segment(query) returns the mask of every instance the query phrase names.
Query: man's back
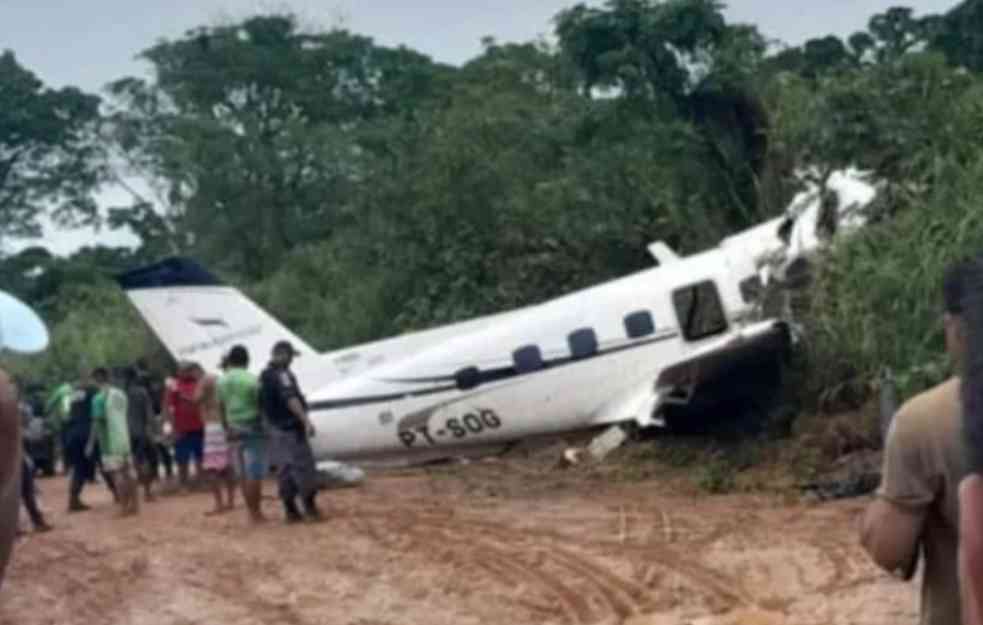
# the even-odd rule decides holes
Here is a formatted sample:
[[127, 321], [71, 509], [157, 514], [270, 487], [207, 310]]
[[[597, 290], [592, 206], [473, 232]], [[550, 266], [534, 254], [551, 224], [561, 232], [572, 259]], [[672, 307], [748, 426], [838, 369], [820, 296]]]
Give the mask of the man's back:
[[965, 472], [961, 441], [961, 423], [960, 384], [958, 378], [953, 378], [907, 401], [894, 417], [885, 448], [882, 483], [877, 493], [879, 497], [914, 512], [925, 510], [925, 520], [922, 538], [925, 560], [922, 594], [921, 623], [925, 625], [940, 625], [960, 622], [960, 602], [957, 572], [958, 524], [958, 485]]
[[290, 399], [295, 398], [306, 408], [306, 400], [298, 387], [296, 380], [291, 371], [287, 368], [270, 364], [260, 375], [260, 392], [262, 408], [271, 425], [281, 430], [292, 430], [303, 431], [303, 424], [300, 420], [290, 409], [288, 403]]
[[93, 403], [93, 420], [97, 424], [99, 442], [101, 450], [104, 455], [118, 456], [130, 453], [130, 441], [128, 423], [127, 407], [128, 401], [126, 395], [120, 389], [110, 386], [96, 396]]
[[221, 400], [225, 406], [226, 415], [230, 425], [245, 428], [254, 428], [259, 425], [259, 382], [257, 377], [246, 369], [240, 368], [232, 368], [219, 380], [219, 393]]
[[131, 438], [141, 440], [145, 439], [150, 435], [151, 423], [153, 416], [150, 396], [146, 388], [142, 384], [134, 383], [127, 388], [127, 406], [128, 424]]
[[189, 432], [201, 431], [204, 427], [199, 408], [193, 401], [194, 394], [197, 388], [197, 381], [189, 377], [181, 377], [176, 380], [173, 388], [168, 391], [168, 406], [173, 416], [175, 433], [182, 434]]
[[70, 411], [69, 424], [74, 431], [83, 432], [86, 437], [91, 425], [93, 401], [97, 393], [95, 389], [87, 387], [80, 387], [72, 392]]

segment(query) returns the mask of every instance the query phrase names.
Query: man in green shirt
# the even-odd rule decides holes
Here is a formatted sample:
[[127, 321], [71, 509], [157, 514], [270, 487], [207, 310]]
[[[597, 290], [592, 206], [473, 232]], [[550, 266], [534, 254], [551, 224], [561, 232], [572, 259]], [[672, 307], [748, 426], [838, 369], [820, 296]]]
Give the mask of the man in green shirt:
[[65, 426], [69, 418], [74, 388], [72, 384], [65, 382], [56, 387], [48, 396], [45, 406], [45, 414], [52, 431], [55, 435], [56, 444], [63, 463], [65, 474], [69, 472], [65, 439]]
[[218, 383], [218, 393], [221, 407], [222, 419], [225, 425], [238, 462], [243, 494], [252, 523], [260, 523], [266, 520], [261, 512], [262, 481], [266, 473], [266, 436], [259, 408], [259, 382], [257, 376], [248, 371], [249, 357], [247, 349], [241, 345], [236, 345], [228, 353], [225, 360], [228, 368]]
[[94, 371], [93, 379], [99, 390], [93, 399], [92, 410], [93, 426], [87, 452], [92, 455], [98, 442], [104, 469], [118, 486], [122, 517], [137, 514], [140, 508], [134, 481], [130, 473], [131, 446], [128, 422], [128, 401], [125, 393], [117, 387], [110, 384], [108, 371], [102, 367]]

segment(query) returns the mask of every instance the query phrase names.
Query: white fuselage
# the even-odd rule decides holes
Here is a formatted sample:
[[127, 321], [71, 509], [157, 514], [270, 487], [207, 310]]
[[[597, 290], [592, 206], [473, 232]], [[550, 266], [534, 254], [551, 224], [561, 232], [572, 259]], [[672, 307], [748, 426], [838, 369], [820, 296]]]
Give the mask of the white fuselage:
[[[493, 319], [399, 358], [317, 388], [316, 381], [335, 377], [336, 362], [357, 360], [358, 347], [321, 358], [322, 371], [309, 365], [297, 371], [302, 386], [307, 388], [312, 419], [318, 431], [313, 443], [317, 457], [344, 460], [411, 454], [435, 455], [468, 445], [487, 445], [633, 419], [643, 423], [653, 416], [619, 411], [619, 403], [640, 388], [655, 393], [655, 381], [663, 367], [684, 360], [710, 343], [721, 344], [743, 331], [763, 331], [774, 324], [769, 321], [742, 328], [751, 308], [738, 289], [742, 280], [756, 276], [754, 265], [719, 248]], [[687, 339], [672, 296], [677, 290], [709, 281], [718, 292], [727, 327], [705, 337]], [[578, 359], [571, 358], [570, 334], [580, 330], [594, 333], [597, 349]], [[538, 349], [545, 367], [519, 372], [513, 352], [533, 346]], [[648, 313], [653, 321], [651, 331], [631, 339], [624, 320], [631, 314]], [[454, 375], [470, 366], [478, 369], [481, 383], [459, 385]]]
[[[252, 355], [252, 369], [258, 373], [275, 342], [288, 338], [305, 354], [293, 365], [317, 432], [312, 444], [318, 460], [336, 460], [443, 457], [465, 449], [620, 422], [633, 422], [642, 428], [659, 424], [663, 406], [688, 402], [700, 380], [747, 362], [743, 357], [763, 346], [781, 323], [760, 317], [754, 292], [773, 276], [780, 281], [792, 261], [807, 259], [821, 244], [817, 226], [822, 198], [815, 188], [798, 196], [786, 214], [724, 239], [718, 247], [682, 259], [660, 242], [649, 247], [660, 266], [533, 306], [320, 354], [232, 286], [227, 286], [191, 259], [172, 258], [117, 276], [121, 286], [175, 359], [193, 359], [212, 371], [232, 344], [244, 345]], [[840, 215], [871, 200], [874, 192], [854, 171], [832, 176], [829, 183], [838, 196]]]

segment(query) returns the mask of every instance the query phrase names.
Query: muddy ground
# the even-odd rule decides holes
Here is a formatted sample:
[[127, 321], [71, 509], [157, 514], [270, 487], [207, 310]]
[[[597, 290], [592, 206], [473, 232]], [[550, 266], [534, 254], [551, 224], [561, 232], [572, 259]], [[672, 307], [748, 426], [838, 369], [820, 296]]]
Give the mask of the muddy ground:
[[283, 526], [276, 500], [265, 500], [266, 511], [275, 521], [262, 528], [250, 528], [241, 509], [220, 517], [204, 517], [212, 502], [206, 494], [171, 496], [145, 506], [139, 519], [115, 520], [110, 498], [102, 485], [90, 486], [85, 497], [94, 510], [76, 515], [65, 515], [66, 482], [62, 477], [40, 480], [44, 505], [57, 529], [48, 535], [27, 535], [19, 543], [0, 601], [0, 622], [4, 625], [193, 625], [347, 624], [352, 625], [580, 624], [747, 623], [894, 625], [916, 623], [917, 585], [897, 582], [876, 571], [856, 545], [856, 524], [864, 499], [807, 505], [779, 495], [698, 495], [672, 488], [664, 479], [615, 484], [574, 470], [546, 469], [517, 460], [494, 460], [442, 468], [371, 472], [364, 486], [321, 494], [328, 518], [318, 525]]

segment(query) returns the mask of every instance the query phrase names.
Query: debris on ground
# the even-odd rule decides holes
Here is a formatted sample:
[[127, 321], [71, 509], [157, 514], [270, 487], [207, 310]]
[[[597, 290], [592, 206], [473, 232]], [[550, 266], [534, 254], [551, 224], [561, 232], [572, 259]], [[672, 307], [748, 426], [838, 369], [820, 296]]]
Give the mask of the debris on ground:
[[596, 461], [601, 461], [612, 452], [623, 444], [627, 440], [628, 435], [624, 429], [619, 425], [613, 425], [604, 430], [604, 432], [592, 440], [588, 448], [591, 457]]
[[317, 464], [317, 470], [319, 478], [319, 488], [325, 490], [340, 488], [348, 488], [361, 485], [365, 479], [365, 472], [358, 467], [334, 461], [322, 461]]

